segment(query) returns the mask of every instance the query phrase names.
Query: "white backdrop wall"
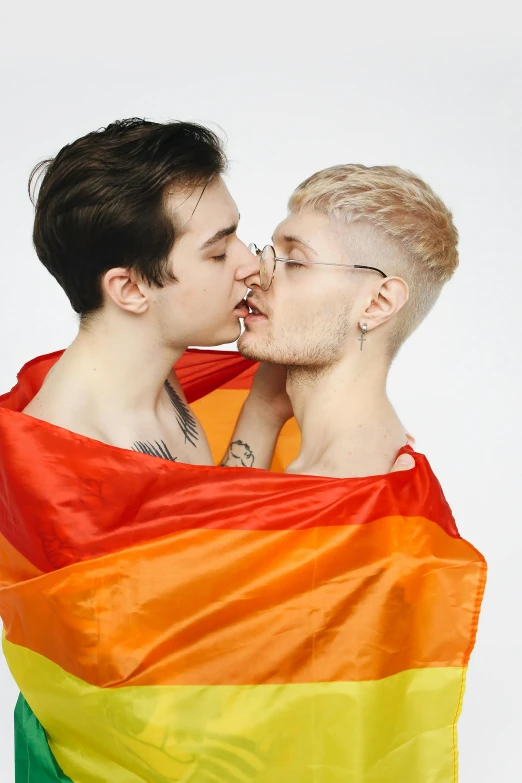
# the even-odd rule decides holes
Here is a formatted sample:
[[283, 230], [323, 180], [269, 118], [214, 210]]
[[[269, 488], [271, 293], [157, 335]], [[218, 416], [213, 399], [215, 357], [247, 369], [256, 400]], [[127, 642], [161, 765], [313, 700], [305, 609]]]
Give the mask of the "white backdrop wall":
[[[148, 3], [141, 6], [91, 2], [81, 16], [76, 4], [21, 5], [7, 14], [0, 57], [1, 124], [0, 392], [12, 387], [19, 366], [32, 357], [67, 345], [75, 335], [76, 321], [61, 290], [37, 260], [31, 244], [32, 210], [25, 185], [32, 166], [70, 141], [117, 118], [140, 116], [158, 120], [175, 118], [217, 124], [226, 131], [232, 165], [228, 183], [242, 213], [240, 236], [261, 245], [284, 215], [286, 200], [293, 187], [315, 170], [338, 163], [396, 164], [418, 173], [430, 183], [452, 209], [460, 234], [461, 266], [428, 320], [410, 340], [393, 366], [389, 391], [404, 421], [436, 470], [463, 534], [487, 556], [490, 568], [477, 645], [472, 657], [460, 730], [461, 783], [511, 783], [520, 778], [519, 765], [522, 639], [518, 605], [521, 593], [519, 488], [521, 421], [519, 412], [522, 346], [519, 312], [522, 281], [519, 225], [522, 127], [521, 62], [515, 17], [509, 5], [497, 2], [494, 8], [438, 3], [427, 10], [413, 3], [372, 5], [367, 10], [323, 1], [318, 8], [267, 2], [261, 7], [237, 3], [199, 4], [191, 10]], [[17, 693], [3, 660], [0, 664], [0, 780], [13, 781], [12, 711]]]

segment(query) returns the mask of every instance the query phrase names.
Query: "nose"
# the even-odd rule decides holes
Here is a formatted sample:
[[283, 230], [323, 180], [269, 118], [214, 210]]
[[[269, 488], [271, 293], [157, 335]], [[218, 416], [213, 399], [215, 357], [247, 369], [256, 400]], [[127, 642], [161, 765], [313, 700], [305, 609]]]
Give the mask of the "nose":
[[260, 267], [259, 259], [244, 245], [244, 251], [241, 255], [241, 259], [236, 269], [236, 280], [240, 281], [244, 281], [245, 285], [251, 288], [251, 284], [259, 285]]

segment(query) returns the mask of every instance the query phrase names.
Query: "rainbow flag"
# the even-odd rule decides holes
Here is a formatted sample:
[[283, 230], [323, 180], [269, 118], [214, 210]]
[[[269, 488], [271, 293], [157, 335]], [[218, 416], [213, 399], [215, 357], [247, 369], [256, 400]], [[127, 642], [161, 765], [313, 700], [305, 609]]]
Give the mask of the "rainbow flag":
[[[284, 426], [271, 472], [252, 469], [190, 466], [108, 446], [21, 414], [60, 353], [34, 360], [23, 368], [14, 391], [0, 398], [0, 612], [4, 625], [3, 651], [21, 693], [15, 716], [17, 783], [164, 783], [453, 783], [458, 779], [456, 726], [462, 703], [468, 659], [473, 648], [486, 575], [484, 558], [458, 534], [450, 509], [424, 455], [416, 453], [414, 470], [369, 478], [341, 479], [281, 474], [300, 446], [295, 421]], [[224, 453], [238, 411], [247, 394], [255, 365], [233, 352], [188, 351], [176, 368], [188, 397], [208, 433], [216, 460]]]

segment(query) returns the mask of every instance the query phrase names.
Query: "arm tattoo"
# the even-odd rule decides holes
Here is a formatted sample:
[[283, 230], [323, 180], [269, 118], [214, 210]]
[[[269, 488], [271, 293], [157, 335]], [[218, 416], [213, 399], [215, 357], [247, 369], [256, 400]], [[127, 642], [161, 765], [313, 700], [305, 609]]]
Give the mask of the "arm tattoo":
[[192, 446], [196, 447], [198, 438], [198, 434], [196, 421], [188, 407], [179, 396], [171, 385], [168, 380], [165, 383], [165, 387], [171, 402], [176, 412], [176, 418], [179, 426], [185, 438], [185, 443], [188, 441]]
[[234, 466], [253, 467], [254, 463], [254, 454], [248, 445], [240, 440], [230, 443], [226, 456], [220, 466]]
[[177, 461], [177, 458], [173, 457], [163, 439], [161, 442], [156, 441], [155, 445], [149, 442], [136, 441], [133, 445], [132, 449], [135, 451], [152, 456], [160, 457], [161, 458], [172, 461]]

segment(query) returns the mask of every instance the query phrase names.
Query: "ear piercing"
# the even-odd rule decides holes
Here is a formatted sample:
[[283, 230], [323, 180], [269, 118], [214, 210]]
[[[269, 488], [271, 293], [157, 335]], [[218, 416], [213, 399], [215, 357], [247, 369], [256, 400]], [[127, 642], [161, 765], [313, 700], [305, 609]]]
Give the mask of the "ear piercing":
[[361, 335], [359, 339], [360, 343], [360, 349], [362, 352], [363, 348], [363, 342], [366, 341], [367, 325], [365, 322], [361, 327]]

